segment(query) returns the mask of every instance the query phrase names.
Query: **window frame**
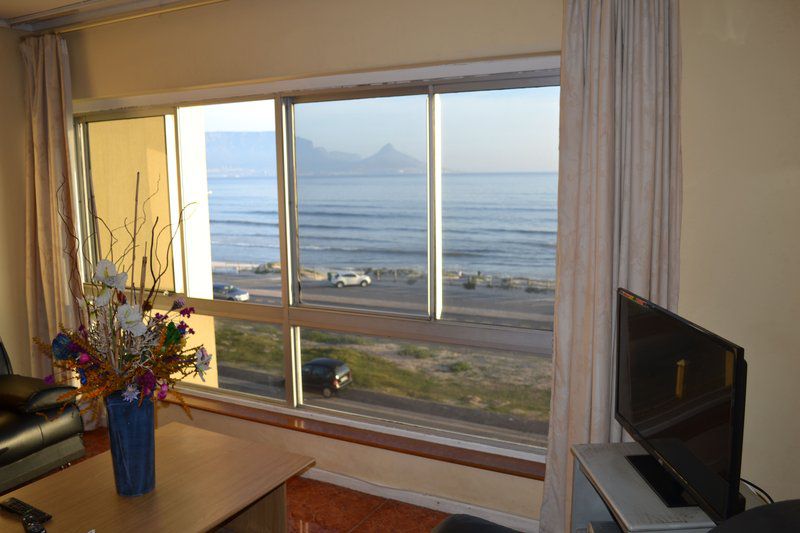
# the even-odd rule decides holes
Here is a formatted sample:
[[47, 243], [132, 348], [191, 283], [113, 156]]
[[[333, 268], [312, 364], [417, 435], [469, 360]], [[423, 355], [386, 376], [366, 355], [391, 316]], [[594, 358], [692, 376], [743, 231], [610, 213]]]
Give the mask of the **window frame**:
[[[256, 400], [266, 408], [289, 409], [296, 414], [331, 411], [303, 404], [299, 328], [303, 327], [393, 339], [525, 352], [552, 356], [553, 332], [521, 327], [463, 322], [441, 318], [443, 303], [442, 283], [441, 184], [441, 108], [438, 95], [459, 92], [556, 86], [560, 84], [558, 67], [519, 72], [351, 86], [316, 89], [257, 93], [247, 96], [223, 97], [183, 102], [176, 98], [173, 104], [135, 107], [109, 111], [89, 111], [75, 114], [77, 184], [78, 196], [75, 201], [78, 224], [85, 228], [89, 223], [87, 206], [91, 174], [88, 164], [88, 122], [170, 115], [174, 117], [174, 146], [180, 147], [179, 108], [260, 100], [274, 100], [281, 285], [282, 304], [258, 304], [187, 297], [185, 289], [156, 296], [155, 306], [169, 306], [175, 297], [183, 297], [199, 314], [275, 325], [281, 327], [284, 349], [285, 397], [284, 401], [192, 384], [180, 384], [180, 389], [201, 394]], [[294, 105], [303, 103], [410, 95], [428, 95], [428, 314], [422, 316], [391, 312], [331, 307], [299, 302], [299, 270], [298, 205], [294, 153]], [[184, 226], [180, 233], [180, 246], [172, 260], [182, 279], [186, 280], [186, 266], [182, 251], [186, 239]], [[175, 151], [179, 203], [183, 186], [179, 150]], [[514, 448], [527, 445], [498, 441], [498, 450], [506, 444]], [[374, 426], [378, 431], [390, 427], [375, 419]], [[425, 428], [415, 426], [404, 430], [425, 434]], [[454, 441], [467, 446], [462, 435], [453, 435]], [[529, 446], [538, 459], [543, 449]], [[353, 415], [337, 413], [341, 420], [353, 419]]]

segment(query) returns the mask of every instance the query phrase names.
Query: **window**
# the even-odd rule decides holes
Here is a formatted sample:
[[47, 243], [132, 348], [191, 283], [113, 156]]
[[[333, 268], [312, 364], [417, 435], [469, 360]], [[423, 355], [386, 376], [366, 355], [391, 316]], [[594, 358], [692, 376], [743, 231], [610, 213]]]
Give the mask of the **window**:
[[298, 202], [299, 276], [300, 302], [328, 306], [384, 310], [421, 315], [427, 314], [427, 101], [425, 95], [406, 96], [298, 104], [294, 106], [296, 175]]
[[[87, 211], [97, 213], [101, 221], [99, 226], [85, 224], [87, 236], [83, 244], [84, 252], [118, 260], [125, 255], [143, 257], [150, 234], [156, 235], [155, 250], [167, 251], [171, 234], [177, 229], [177, 204], [171, 204], [170, 190], [175, 191], [176, 187], [174, 167], [174, 138], [169, 135], [174, 125], [174, 114], [139, 118], [91, 122], [86, 129], [86, 166], [91, 175], [84, 205]], [[158, 277], [161, 290], [176, 290], [176, 275], [181, 276], [174, 268], [174, 259], [170, 254], [166, 264], [154, 265], [147, 273], [148, 287]], [[128, 242], [127, 234], [133, 232], [135, 227], [147, 237], [139, 240], [136, 250], [125, 250], [118, 242]], [[135, 220], [133, 200], [137, 195], [137, 182], [139, 200], [144, 218], [139, 215]]]
[[444, 295], [443, 318], [552, 330], [553, 302], [555, 283], [555, 259], [557, 198], [558, 88], [544, 87], [457, 93], [441, 95], [443, 176], [442, 180], [444, 273]]
[[188, 264], [187, 294], [193, 297], [264, 304], [281, 304], [281, 292], [274, 100], [185, 107], [178, 110], [183, 201], [187, 208], [185, 229]]
[[304, 399], [307, 405], [458, 433], [467, 433], [481, 437], [541, 446], [546, 444], [550, 396], [551, 358], [528, 353], [406, 341], [302, 328], [301, 341]]
[[[549, 415], [556, 226], [558, 94], [557, 73], [544, 72], [504, 79], [476, 80], [276, 96], [272, 99], [168, 108], [167, 112], [127, 111], [122, 117], [85, 115], [77, 120], [82, 176], [80, 183], [84, 247], [94, 258], [106, 254], [113, 239], [85, 223], [92, 210], [124, 231], [124, 207], [114, 204], [114, 189], [135, 190], [136, 173], [140, 171], [140, 193], [149, 197], [148, 217], [158, 217], [179, 235], [169, 257], [167, 291], [184, 294], [197, 311], [191, 325], [216, 358], [205, 382], [193, 384], [271, 399], [293, 408], [322, 411], [410, 429], [498, 445], [544, 446]], [[172, 295], [158, 298], [158, 306], [169, 306]]]

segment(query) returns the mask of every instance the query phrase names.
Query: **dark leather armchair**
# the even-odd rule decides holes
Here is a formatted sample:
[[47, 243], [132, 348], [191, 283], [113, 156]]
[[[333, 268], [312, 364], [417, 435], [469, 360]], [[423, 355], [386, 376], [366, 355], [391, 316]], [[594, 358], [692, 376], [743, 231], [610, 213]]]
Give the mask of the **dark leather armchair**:
[[58, 398], [72, 388], [47, 384], [39, 379], [13, 374], [9, 357], [0, 339], [0, 493], [83, 456], [85, 452], [82, 439], [83, 423], [75, 402], [65, 402]]

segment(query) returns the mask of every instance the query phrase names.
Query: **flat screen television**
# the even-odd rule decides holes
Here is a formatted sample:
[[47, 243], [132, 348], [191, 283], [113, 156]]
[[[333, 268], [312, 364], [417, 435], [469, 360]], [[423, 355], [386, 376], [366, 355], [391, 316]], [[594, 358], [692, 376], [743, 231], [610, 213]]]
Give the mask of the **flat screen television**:
[[746, 365], [742, 348], [665, 309], [624, 289], [618, 289], [618, 316], [615, 418], [649, 454], [627, 458], [668, 506], [699, 505], [717, 523], [744, 510], [744, 500], [739, 491], [746, 378]]

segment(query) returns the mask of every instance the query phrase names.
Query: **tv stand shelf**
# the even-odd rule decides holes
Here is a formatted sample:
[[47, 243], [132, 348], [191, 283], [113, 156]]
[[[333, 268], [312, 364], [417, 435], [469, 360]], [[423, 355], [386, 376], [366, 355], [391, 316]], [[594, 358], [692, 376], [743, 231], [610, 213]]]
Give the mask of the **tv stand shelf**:
[[[648, 453], [637, 443], [617, 443], [613, 444], [589, 444], [573, 446], [574, 466], [572, 493], [572, 510], [570, 532], [583, 533], [592, 522], [594, 530], [600, 530], [600, 524], [614, 528], [613, 523], [622, 532], [646, 532], [653, 533], [664, 532], [699, 533], [708, 531], [716, 525], [703, 510], [695, 506], [670, 508], [664, 503], [627, 459], [627, 455], [640, 455]], [[754, 494], [743, 487], [742, 492], [746, 499], [748, 508], [758, 504]]]

